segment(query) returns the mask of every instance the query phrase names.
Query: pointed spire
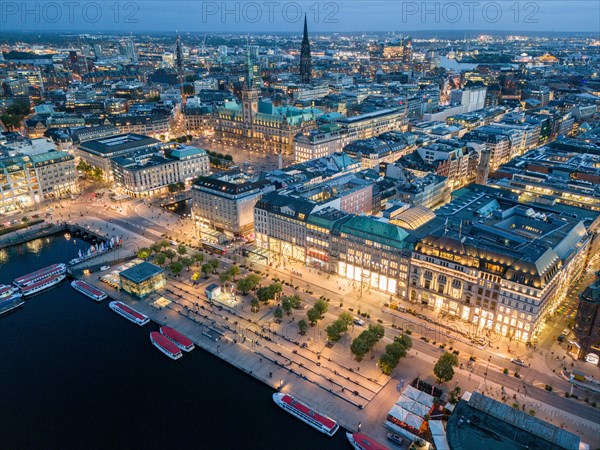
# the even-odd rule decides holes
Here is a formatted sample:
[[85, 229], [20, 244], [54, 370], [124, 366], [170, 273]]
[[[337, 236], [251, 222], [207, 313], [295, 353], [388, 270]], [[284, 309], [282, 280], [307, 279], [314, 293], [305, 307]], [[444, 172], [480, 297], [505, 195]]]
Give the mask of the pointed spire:
[[308, 40], [308, 36], [307, 19], [307, 15], [305, 12], [304, 25], [304, 29], [303, 40]]
[[248, 89], [252, 89], [253, 79], [253, 73], [252, 69], [251, 58], [249, 42], [249, 36], [247, 36], [246, 61], [246, 71], [247, 69], [246, 78], [246, 85]]

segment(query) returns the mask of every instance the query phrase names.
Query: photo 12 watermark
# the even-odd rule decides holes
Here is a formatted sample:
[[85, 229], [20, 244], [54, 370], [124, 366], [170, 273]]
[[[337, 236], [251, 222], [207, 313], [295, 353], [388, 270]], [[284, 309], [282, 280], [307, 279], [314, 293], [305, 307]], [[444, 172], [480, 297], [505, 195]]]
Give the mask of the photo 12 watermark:
[[261, 2], [251, 1], [221, 2], [215, 1], [201, 2], [201, 19], [202, 23], [218, 22], [223, 23], [297, 23], [303, 20], [305, 16], [313, 23], [335, 24], [339, 22], [338, 14], [340, 10], [340, 4], [336, 2], [288, 2], [266, 1]]
[[401, 6], [401, 23], [419, 23], [427, 25], [442, 24], [495, 24], [501, 22], [506, 22], [526, 24], [538, 24], [540, 7], [538, 2], [526, 1], [431, 1], [402, 1]]
[[42, 24], [96, 24], [101, 22], [127, 24], [136, 24], [140, 22], [140, 3], [131, 1], [119, 2], [102, 1], [90, 2], [66, 1], [1, 1], [0, 6], [0, 24], [21, 24], [25, 25]]

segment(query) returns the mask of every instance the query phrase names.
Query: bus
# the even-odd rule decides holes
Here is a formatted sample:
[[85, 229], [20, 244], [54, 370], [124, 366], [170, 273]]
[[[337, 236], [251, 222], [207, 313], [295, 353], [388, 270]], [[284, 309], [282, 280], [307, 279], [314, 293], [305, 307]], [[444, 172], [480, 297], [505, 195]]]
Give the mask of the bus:
[[227, 249], [222, 247], [215, 244], [206, 243], [202, 243], [202, 248], [205, 250], [214, 254], [224, 255], [227, 253]]

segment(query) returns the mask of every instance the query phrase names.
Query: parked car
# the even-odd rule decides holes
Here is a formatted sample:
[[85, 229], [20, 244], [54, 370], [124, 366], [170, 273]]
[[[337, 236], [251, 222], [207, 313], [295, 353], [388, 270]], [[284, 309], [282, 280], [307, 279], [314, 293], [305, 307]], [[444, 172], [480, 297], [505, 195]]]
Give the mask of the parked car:
[[101, 271], [105, 271], [110, 269], [110, 266], [106, 265], [104, 267], [103, 265], [100, 269]]
[[353, 321], [355, 325], [364, 326], [365, 322], [359, 318], [357, 317], [355, 317]]
[[387, 435], [387, 439], [392, 442], [398, 445], [402, 445], [403, 443], [403, 438], [397, 435], [392, 433], [388, 433]]
[[525, 367], [526, 365], [526, 363], [522, 360], [517, 358], [513, 358], [512, 360], [511, 358], [511, 362], [517, 365]]

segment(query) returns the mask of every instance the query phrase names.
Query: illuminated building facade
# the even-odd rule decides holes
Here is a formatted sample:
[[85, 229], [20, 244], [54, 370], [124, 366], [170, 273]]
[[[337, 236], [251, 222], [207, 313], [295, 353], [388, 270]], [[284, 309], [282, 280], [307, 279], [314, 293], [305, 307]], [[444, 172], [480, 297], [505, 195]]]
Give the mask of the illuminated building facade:
[[464, 321], [473, 335], [494, 333], [525, 342], [533, 341], [544, 325], [544, 317], [553, 312], [565, 297], [568, 287], [586, 265], [591, 238], [598, 226], [598, 213], [589, 213], [591, 221], [575, 218], [570, 207], [547, 209], [520, 204], [514, 198], [508, 199], [496, 190], [476, 186], [457, 191], [455, 200], [436, 211], [438, 218], [417, 231], [422, 234], [412, 254], [409, 278], [409, 301], [425, 305], [440, 312], [454, 316]]

